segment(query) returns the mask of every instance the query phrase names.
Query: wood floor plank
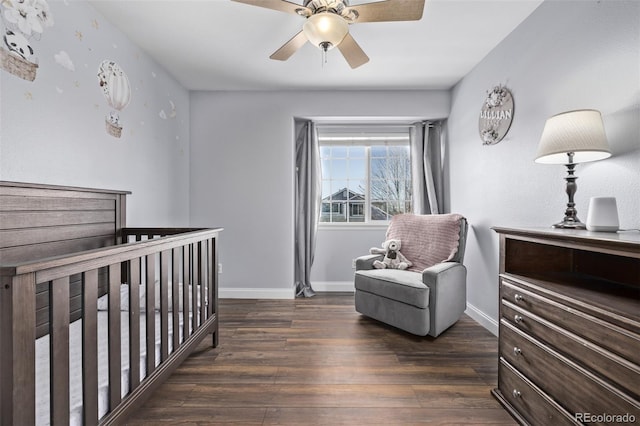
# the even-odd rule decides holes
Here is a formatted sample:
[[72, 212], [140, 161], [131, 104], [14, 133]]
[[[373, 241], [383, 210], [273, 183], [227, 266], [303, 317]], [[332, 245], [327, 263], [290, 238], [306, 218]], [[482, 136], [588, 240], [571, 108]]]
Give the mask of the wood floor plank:
[[180, 371], [176, 371], [172, 378], [172, 382], [190, 383], [188, 384], [217, 383], [229, 383], [233, 384], [242, 383], [250, 383], [254, 384], [261, 383], [272, 384], [276, 382], [276, 378], [278, 371], [278, 367], [267, 366], [227, 365], [221, 365], [216, 362], [204, 364], [202, 363], [185, 362], [181, 367]]
[[224, 384], [218, 385], [198, 384], [188, 399], [184, 401], [184, 407], [227, 407], [240, 405], [247, 407], [363, 407], [414, 407], [419, 408], [420, 404], [412, 387], [401, 385], [356, 385], [332, 384], [328, 385], [316, 384], [267, 385], [258, 383], [247, 385], [230, 385]]
[[386, 408], [337, 408], [268, 408], [263, 425], [333, 425], [337, 426], [356, 425], [420, 425], [424, 424], [433, 425], [514, 425], [515, 423], [502, 408], [486, 409], [476, 409], [473, 413], [451, 409], [396, 408], [391, 410]]
[[[249, 351], [253, 350], [264, 351], [281, 351], [286, 349], [287, 343], [285, 339], [279, 340], [265, 340], [255, 339], [253, 340], [245, 339], [243, 340], [238, 340], [222, 342], [219, 345], [217, 349], [220, 351]], [[219, 339], [223, 339], [222, 335]]]
[[259, 425], [263, 424], [266, 414], [267, 408], [249, 408], [245, 407], [219, 408], [213, 411], [210, 407], [198, 408], [190, 407], [188, 410], [188, 416], [171, 408], [166, 409], [164, 408], [153, 409], [143, 408], [135, 418], [129, 420], [127, 424], [136, 426], [149, 425], [149, 426], [161, 424], [168, 425], [204, 425], [227, 424], [239, 424], [248, 426]]
[[348, 352], [356, 356], [360, 353], [367, 352], [378, 352], [388, 350], [388, 346], [385, 342], [375, 338], [363, 338], [359, 339], [341, 338], [309, 339], [311, 338], [291, 338], [287, 340], [286, 350], [293, 351], [331, 351]]
[[487, 393], [495, 386], [486, 385], [481, 383], [477, 384], [447, 384], [425, 385], [414, 385], [412, 386], [422, 407], [427, 408], [456, 409], [463, 409], [496, 408], [495, 401], [486, 397]]
[[150, 399], [144, 405], [145, 408], [154, 409], [171, 407], [172, 408], [181, 408], [187, 398], [188, 399], [195, 388], [195, 384], [169, 383], [167, 382], [157, 390], [154, 393]]
[[476, 381], [480, 382], [475, 371], [470, 368], [439, 366], [406, 366], [400, 365], [378, 366], [361, 366], [333, 366], [329, 368], [318, 368], [310, 369], [304, 366], [296, 367], [279, 367], [275, 383], [282, 383], [359, 384], [409, 384], [422, 383], [427, 384], [472, 383]]
[[[365, 365], [370, 366], [387, 366], [399, 363], [395, 354], [387, 352], [362, 352], [356, 358], [349, 352], [340, 351], [324, 352], [306, 351], [304, 355], [304, 362], [315, 367], [344, 367]], [[227, 365], [265, 365], [286, 367], [292, 365], [291, 359], [292, 355], [290, 351], [285, 351], [282, 349], [275, 351], [245, 350], [241, 351], [225, 352], [218, 355], [216, 359], [216, 364]]]
[[466, 316], [438, 338], [414, 336], [358, 314], [354, 308], [353, 295], [321, 294], [313, 298], [289, 300], [220, 299], [220, 344], [216, 349], [210, 346], [211, 339], [205, 339], [198, 347], [127, 423], [133, 425], [217, 425], [230, 424], [253, 425], [395, 425], [431, 424], [440, 425], [513, 425], [517, 424], [489, 393], [497, 381], [497, 338]]

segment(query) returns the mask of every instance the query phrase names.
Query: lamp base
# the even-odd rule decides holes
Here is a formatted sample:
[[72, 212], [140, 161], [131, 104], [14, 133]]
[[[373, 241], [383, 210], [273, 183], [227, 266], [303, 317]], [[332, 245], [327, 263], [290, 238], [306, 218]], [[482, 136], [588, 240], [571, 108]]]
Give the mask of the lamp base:
[[565, 165], [567, 168], [567, 176], [565, 177], [566, 183], [566, 192], [568, 196], [568, 202], [563, 221], [552, 225], [553, 228], [570, 229], [586, 229], [586, 225], [579, 220], [577, 216], [577, 211], [575, 207], [574, 196], [577, 190], [576, 177], [574, 174], [576, 163], [573, 162], [574, 152], [568, 152], [568, 161]]
[[552, 225], [552, 228], [561, 229], [586, 229], [586, 225], [585, 224], [581, 222], [576, 218], [576, 220], [565, 220], [556, 224]]

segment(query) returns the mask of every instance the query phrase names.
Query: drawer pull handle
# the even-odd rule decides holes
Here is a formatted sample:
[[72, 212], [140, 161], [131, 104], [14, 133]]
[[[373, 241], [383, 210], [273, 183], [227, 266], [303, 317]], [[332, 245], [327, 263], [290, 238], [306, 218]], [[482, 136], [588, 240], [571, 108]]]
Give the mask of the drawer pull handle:
[[515, 323], [519, 324], [520, 323], [524, 321], [524, 318], [523, 317], [519, 315], [515, 315], [514, 318]]
[[514, 347], [513, 350], [514, 355], [517, 356], [522, 355], [522, 350], [520, 348], [516, 347]]
[[520, 398], [521, 396], [521, 392], [516, 389], [515, 388], [512, 392], [513, 397], [516, 398]]
[[524, 301], [524, 296], [523, 296], [519, 294], [515, 294], [514, 298], [516, 302], [520, 302]]

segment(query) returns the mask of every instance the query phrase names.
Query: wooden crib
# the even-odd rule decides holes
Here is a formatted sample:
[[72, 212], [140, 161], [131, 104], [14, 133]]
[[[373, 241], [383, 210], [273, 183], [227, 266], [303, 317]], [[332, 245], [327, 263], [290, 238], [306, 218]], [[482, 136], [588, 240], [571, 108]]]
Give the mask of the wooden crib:
[[[150, 395], [209, 333], [213, 334], [213, 347], [218, 343], [218, 290], [217, 265], [219, 229], [127, 228], [125, 224], [127, 192], [0, 181], [0, 426], [36, 424], [36, 340], [44, 336], [48, 341], [49, 418], [44, 424], [69, 425], [70, 420], [70, 354], [81, 351], [81, 394], [80, 423], [87, 425], [120, 423]], [[99, 356], [108, 362], [106, 406], [104, 415], [99, 414]], [[71, 324], [81, 325], [80, 347], [69, 348]], [[98, 329], [108, 328], [106, 354], [99, 354]], [[103, 312], [99, 312], [100, 299], [108, 301]], [[125, 390], [121, 384], [123, 373], [129, 382]], [[122, 367], [125, 363], [129, 366], [124, 374]]]

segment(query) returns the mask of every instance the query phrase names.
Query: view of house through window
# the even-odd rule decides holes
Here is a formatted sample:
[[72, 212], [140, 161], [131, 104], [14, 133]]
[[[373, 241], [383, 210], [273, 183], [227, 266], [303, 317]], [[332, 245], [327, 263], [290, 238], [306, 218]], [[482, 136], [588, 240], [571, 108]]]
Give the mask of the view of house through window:
[[329, 223], [379, 223], [387, 221], [396, 214], [412, 211], [412, 193], [409, 136], [408, 131], [401, 133], [362, 135], [340, 135], [319, 133], [320, 151], [322, 171], [322, 209], [320, 222]]

